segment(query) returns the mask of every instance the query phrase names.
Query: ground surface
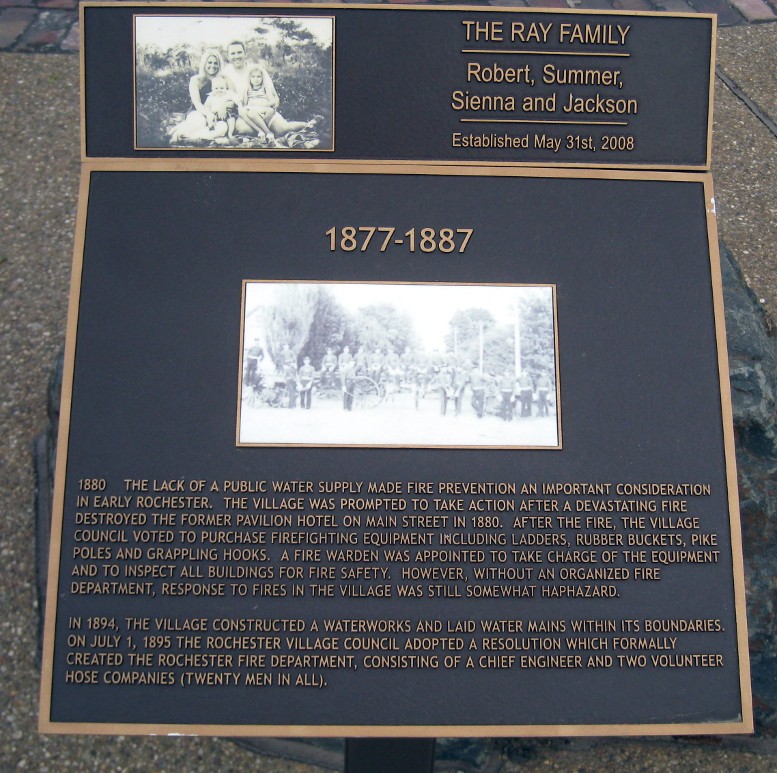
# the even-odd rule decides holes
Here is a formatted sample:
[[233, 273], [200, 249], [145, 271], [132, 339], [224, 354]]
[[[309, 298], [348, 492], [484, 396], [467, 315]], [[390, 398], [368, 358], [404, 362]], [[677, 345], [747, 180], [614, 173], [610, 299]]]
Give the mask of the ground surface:
[[266, 404], [250, 405], [246, 399], [242, 406], [240, 441], [249, 444], [276, 444], [450, 447], [474, 446], [489, 447], [555, 447], [557, 443], [556, 416], [541, 417], [536, 415], [529, 417], [514, 416], [509, 422], [490, 412], [479, 419], [469, 403], [469, 393], [465, 393], [459, 416], [455, 414], [453, 400], [449, 401], [445, 416], [441, 415], [440, 397], [436, 394], [431, 394], [422, 399], [417, 410], [412, 394], [403, 392], [384, 399], [375, 405], [372, 394], [356, 399], [352, 411], [344, 411], [340, 394], [313, 397], [310, 410], [271, 407]]
[[[3, 506], [0, 533], [0, 679], [2, 686], [0, 770], [155, 773], [257, 771], [265, 773], [313, 773], [322, 769], [253, 753], [227, 740], [183, 738], [42, 737], [37, 734], [38, 670], [36, 659], [38, 628], [35, 587], [33, 476], [29, 444], [46, 423], [46, 385], [53, 358], [63, 344], [79, 170], [78, 125], [78, 62], [75, 56], [0, 54], [3, 97], [0, 106], [3, 207], [0, 211], [0, 497]], [[716, 119], [713, 152], [720, 231], [768, 308], [777, 310], [777, 141], [768, 126], [729, 86], [716, 82]], [[761, 737], [744, 744], [706, 740], [616, 740], [594, 745], [526, 743], [518, 759], [501, 759], [504, 772], [697, 771], [708, 773], [770, 773], [777, 770], [777, 748]], [[777, 116], [777, 24], [740, 26], [720, 31], [719, 65], [773, 121]]]

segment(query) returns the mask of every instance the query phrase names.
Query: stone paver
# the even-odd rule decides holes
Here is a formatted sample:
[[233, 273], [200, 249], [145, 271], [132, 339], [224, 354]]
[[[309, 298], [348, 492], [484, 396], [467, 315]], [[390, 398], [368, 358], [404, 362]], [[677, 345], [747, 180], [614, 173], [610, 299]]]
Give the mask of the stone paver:
[[0, 49], [7, 49], [12, 47], [13, 45], [33, 23], [38, 12], [32, 8], [10, 8], [0, 12]]
[[567, 5], [573, 10], [613, 10], [613, 4], [608, 0], [567, 0]]
[[616, 10], [627, 11], [650, 11], [655, 10], [651, 4], [646, 0], [613, 0], [613, 6]]
[[[78, 19], [78, 0], [0, 0], [0, 51], [32, 53], [76, 53], [80, 45], [80, 35], [76, 27]], [[586, 10], [657, 11], [716, 14], [721, 27], [777, 21], [777, 0], [470, 0], [469, 5], [544, 8]], [[394, 4], [422, 4], [425, 0], [390, 0]], [[388, 0], [351, 0], [364, 3], [384, 3]], [[426, 0], [428, 4], [434, 5], [433, 0]], [[56, 16], [47, 15], [56, 12]]]
[[708, 13], [717, 14], [718, 26], [734, 26], [742, 23], [744, 19], [741, 13], [724, 0], [690, 0], [693, 7], [700, 13]]
[[694, 11], [693, 7], [685, 0], [655, 0], [655, 3], [658, 10], [665, 11], [671, 13], [693, 13]]
[[51, 8], [74, 9], [78, 6], [77, 0], [40, 0], [38, 6], [42, 8]]
[[62, 41], [60, 46], [62, 51], [67, 53], [74, 52], [78, 52], [80, 49], [80, 25], [77, 21], [71, 28], [69, 32]]
[[61, 50], [60, 44], [66, 34], [68, 28], [72, 22], [71, 16], [67, 11], [59, 10], [46, 10], [41, 12], [16, 43], [16, 50], [22, 52], [27, 51], [44, 52]]
[[533, 8], [564, 8], [568, 10], [570, 7], [565, 0], [527, 0], [528, 5]]
[[777, 15], [773, 9], [766, 3], [761, 0], [732, 0], [733, 4], [745, 17], [749, 21], [772, 21], [777, 19]]

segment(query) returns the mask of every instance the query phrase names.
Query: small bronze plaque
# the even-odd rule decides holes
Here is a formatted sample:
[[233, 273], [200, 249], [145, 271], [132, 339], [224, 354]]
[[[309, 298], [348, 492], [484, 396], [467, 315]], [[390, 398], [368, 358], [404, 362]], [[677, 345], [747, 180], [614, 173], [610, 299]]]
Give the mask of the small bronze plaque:
[[82, 21], [85, 80], [84, 157], [196, 157], [311, 158], [318, 162], [379, 161], [694, 169], [709, 169], [715, 16], [486, 8], [294, 5], [134, 4], [84, 3]]

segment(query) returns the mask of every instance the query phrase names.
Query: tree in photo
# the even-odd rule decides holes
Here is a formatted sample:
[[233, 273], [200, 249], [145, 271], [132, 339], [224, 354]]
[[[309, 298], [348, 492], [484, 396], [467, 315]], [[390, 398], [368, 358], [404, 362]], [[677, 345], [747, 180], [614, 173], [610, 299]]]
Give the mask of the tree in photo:
[[406, 348], [414, 346], [416, 337], [410, 317], [397, 311], [394, 306], [387, 304], [380, 304], [361, 308], [357, 313], [353, 323], [358, 339], [358, 345], [370, 351], [377, 349], [393, 352], [398, 354], [404, 352]]
[[341, 352], [344, 345], [352, 345], [354, 338], [349, 317], [329, 290], [323, 287], [319, 290], [309, 336], [300, 353], [302, 357], [309, 356], [314, 366], [319, 367], [328, 347], [337, 352]]
[[148, 45], [138, 44], [136, 50], [137, 133], [140, 146], [159, 147], [168, 143], [168, 129], [183, 120], [191, 106], [188, 87], [190, 78], [202, 53], [193, 46], [178, 46], [163, 48], [153, 43]]
[[297, 359], [308, 342], [320, 295], [320, 288], [314, 285], [289, 284], [276, 287], [274, 304], [264, 309], [264, 327], [268, 353], [276, 369], [281, 372], [284, 364], [283, 353], [286, 345]]
[[[332, 109], [331, 46], [322, 46], [310, 32], [295, 19], [270, 19], [268, 26], [276, 32], [278, 39], [274, 46], [260, 44], [257, 48], [257, 59], [267, 62], [273, 81], [283, 101], [283, 110], [295, 116], [331, 116]], [[331, 138], [331, 127], [328, 121], [322, 121], [319, 130], [323, 133], [328, 132], [327, 138]]]
[[488, 310], [481, 308], [471, 308], [455, 312], [449, 322], [449, 330], [445, 338], [445, 343], [447, 351], [453, 352], [460, 361], [469, 363], [476, 362], [480, 368], [481, 364], [481, 353], [485, 355], [485, 340], [496, 323], [492, 315]]
[[508, 324], [495, 325], [486, 332], [484, 342], [484, 372], [493, 376], [497, 376], [508, 371], [515, 371], [515, 359], [514, 328]]
[[555, 381], [555, 351], [553, 309], [550, 303], [541, 297], [535, 296], [522, 298], [519, 308], [520, 313], [521, 351], [522, 368], [535, 376], [541, 372], [547, 373], [551, 379]]

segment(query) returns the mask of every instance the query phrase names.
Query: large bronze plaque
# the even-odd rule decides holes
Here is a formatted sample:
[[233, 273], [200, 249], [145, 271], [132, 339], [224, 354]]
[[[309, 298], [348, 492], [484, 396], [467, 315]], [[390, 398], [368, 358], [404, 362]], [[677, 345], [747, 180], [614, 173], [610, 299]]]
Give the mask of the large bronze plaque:
[[594, 171], [455, 170], [416, 166], [385, 175], [386, 167], [260, 166], [243, 161], [219, 170], [200, 164], [181, 172], [172, 161], [108, 164], [83, 172], [56, 481], [40, 726], [48, 732], [310, 735], [427, 735], [657, 734], [746, 732], [752, 728], [738, 510], [722, 303], [711, 184], [708, 176]]

